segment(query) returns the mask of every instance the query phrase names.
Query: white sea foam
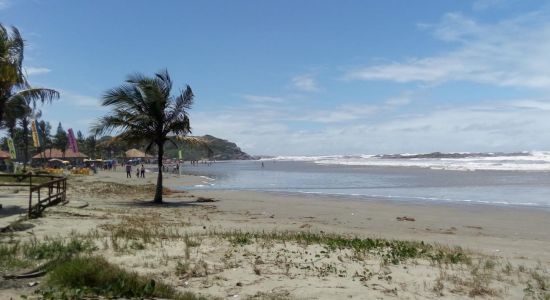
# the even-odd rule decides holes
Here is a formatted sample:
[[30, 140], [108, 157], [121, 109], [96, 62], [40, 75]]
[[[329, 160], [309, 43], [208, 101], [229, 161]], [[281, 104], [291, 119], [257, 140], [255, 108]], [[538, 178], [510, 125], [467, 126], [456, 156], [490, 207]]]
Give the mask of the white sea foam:
[[[550, 171], [550, 152], [544, 151], [534, 151], [522, 153], [515, 155], [505, 155], [487, 154], [490, 156], [476, 156], [474, 155], [461, 158], [417, 158], [418, 154], [401, 154], [399, 158], [383, 158], [379, 156], [369, 155], [357, 155], [303, 156], [281, 156], [273, 158], [271, 160], [286, 161], [302, 161], [313, 162], [317, 164], [332, 165], [369, 166], [398, 167], [415, 167], [435, 169], [468, 171], [483, 170], [524, 171]], [[458, 153], [467, 155], [469, 153]]]
[[519, 202], [497, 201], [480, 200], [462, 199], [454, 199], [433, 197], [411, 196], [388, 195], [374, 194], [358, 194], [336, 193], [330, 193], [314, 191], [299, 191], [296, 193], [305, 194], [321, 195], [332, 196], [343, 196], [362, 197], [366, 197], [374, 199], [384, 199], [407, 200], [430, 201], [456, 202], [487, 204], [506, 205], [523, 206], [541, 206], [541, 203], [527, 202]]

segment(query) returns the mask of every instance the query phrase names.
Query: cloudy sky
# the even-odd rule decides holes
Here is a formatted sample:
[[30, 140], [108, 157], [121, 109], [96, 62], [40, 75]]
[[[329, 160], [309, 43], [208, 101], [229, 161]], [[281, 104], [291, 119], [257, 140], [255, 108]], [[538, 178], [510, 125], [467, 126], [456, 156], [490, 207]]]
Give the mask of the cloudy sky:
[[299, 1], [291, 0], [269, 1], [148, 1], [0, 0], [0, 19], [3, 24], [18, 26], [27, 42], [25, 65], [31, 84], [59, 89], [63, 98], [55, 104], [42, 109], [44, 118], [86, 132], [95, 119], [107, 111], [98, 105], [103, 91], [122, 83], [127, 75], [134, 72], [149, 74], [167, 67], [177, 85], [190, 84], [197, 97], [191, 116], [194, 135], [210, 134], [234, 141], [249, 153], [280, 155], [358, 154], [446, 151], [499, 151], [550, 150], [550, 8], [544, 1], [516, 0], [467, 0], [397, 1]]

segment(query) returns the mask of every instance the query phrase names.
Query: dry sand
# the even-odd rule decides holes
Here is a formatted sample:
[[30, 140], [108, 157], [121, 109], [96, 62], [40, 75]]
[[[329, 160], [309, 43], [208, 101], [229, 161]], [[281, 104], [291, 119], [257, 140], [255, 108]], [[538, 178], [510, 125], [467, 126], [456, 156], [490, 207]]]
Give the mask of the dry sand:
[[[83, 234], [93, 232], [99, 236], [97, 253], [120, 266], [157, 277], [184, 291], [190, 290], [201, 294], [236, 299], [288, 299], [366, 299], [389, 298], [409, 299], [440, 298], [458, 299], [474, 297], [516, 299], [532, 295], [524, 290], [533, 270], [547, 277], [550, 264], [550, 212], [534, 209], [488, 206], [390, 202], [373, 199], [368, 201], [326, 197], [286, 195], [258, 192], [226, 191], [197, 191], [166, 194], [165, 205], [151, 205], [147, 202], [152, 196], [151, 184], [156, 182], [156, 174], [147, 173], [147, 179], [125, 178], [125, 173], [100, 171], [98, 175], [70, 177], [69, 205], [48, 208], [43, 218], [27, 221], [28, 228], [11, 234], [11, 238], [28, 239], [29, 235], [39, 239], [56, 236], [65, 237], [74, 232]], [[424, 259], [412, 259], [396, 265], [384, 263], [379, 256], [372, 254], [358, 254], [351, 249], [329, 250], [323, 245], [264, 239], [236, 243], [220, 234], [235, 230], [250, 232], [292, 232], [335, 233], [351, 236], [421, 241], [471, 249], [475, 261], [468, 265], [437, 265]], [[137, 245], [135, 240], [112, 240], [113, 233], [123, 228], [156, 228], [158, 240]], [[208, 178], [167, 174], [164, 180], [165, 186], [207, 184]], [[31, 289], [15, 284], [0, 286], [0, 298], [30, 293]], [[159, 238], [168, 232], [178, 232], [178, 238]], [[531, 294], [544, 296], [547, 291], [540, 289]], [[197, 199], [210, 199], [216, 202], [196, 203]], [[280, 298], [266, 298], [269, 294]]]

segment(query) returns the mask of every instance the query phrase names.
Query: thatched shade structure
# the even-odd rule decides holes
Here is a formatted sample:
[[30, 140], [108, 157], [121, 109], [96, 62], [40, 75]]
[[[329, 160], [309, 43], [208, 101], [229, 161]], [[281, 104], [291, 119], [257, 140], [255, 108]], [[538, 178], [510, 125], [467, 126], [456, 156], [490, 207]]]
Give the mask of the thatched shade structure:
[[82, 159], [87, 158], [89, 157], [85, 154], [80, 152], [75, 153], [70, 149], [66, 150], [64, 156], [60, 149], [53, 148], [51, 149], [47, 149], [40, 153], [33, 156], [32, 158], [35, 159], [49, 159], [53, 158], [64, 159]]
[[152, 158], [154, 157], [136, 149], [131, 149], [125, 152], [125, 157], [128, 158], [132, 159], [139, 158]]
[[9, 153], [4, 151], [0, 150], [0, 160], [7, 159], [11, 158], [10, 157]]

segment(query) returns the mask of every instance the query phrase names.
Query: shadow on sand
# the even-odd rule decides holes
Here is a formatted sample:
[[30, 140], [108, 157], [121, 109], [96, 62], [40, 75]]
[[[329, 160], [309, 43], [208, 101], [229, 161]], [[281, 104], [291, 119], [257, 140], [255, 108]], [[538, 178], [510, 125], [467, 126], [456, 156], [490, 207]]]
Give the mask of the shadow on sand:
[[162, 208], [179, 207], [202, 207], [206, 206], [205, 203], [195, 200], [192, 201], [186, 200], [168, 199], [170, 200], [164, 200], [163, 203], [156, 203], [151, 200], [134, 200], [126, 202], [119, 202], [115, 204], [123, 206], [127, 206], [150, 207]]
[[27, 212], [27, 208], [26, 208], [19, 206], [11, 205], [7, 205], [9, 206], [4, 206], [1, 208], [0, 209], [0, 218], [7, 217], [15, 215], [23, 214]]

